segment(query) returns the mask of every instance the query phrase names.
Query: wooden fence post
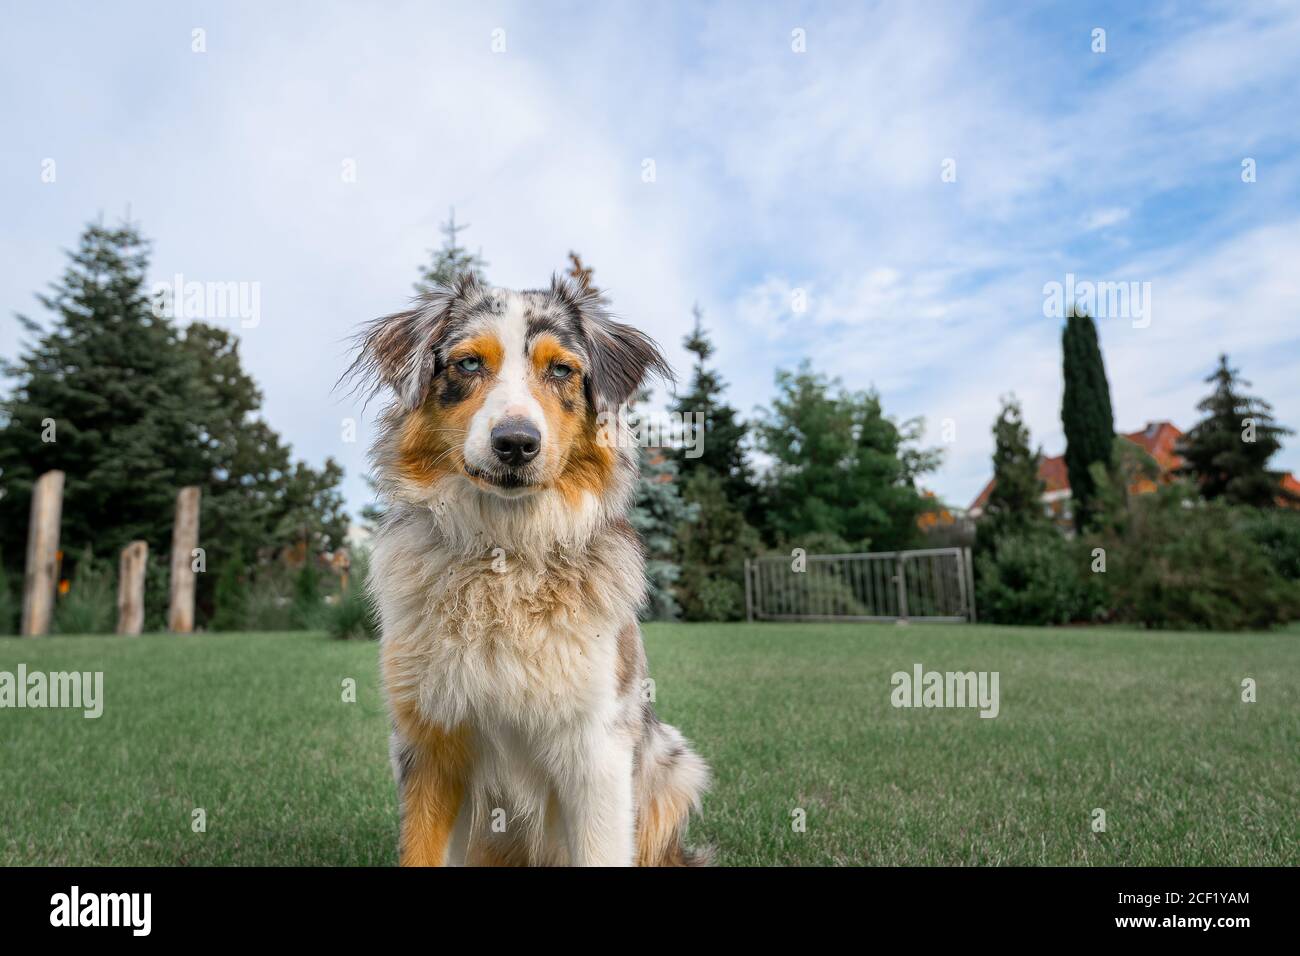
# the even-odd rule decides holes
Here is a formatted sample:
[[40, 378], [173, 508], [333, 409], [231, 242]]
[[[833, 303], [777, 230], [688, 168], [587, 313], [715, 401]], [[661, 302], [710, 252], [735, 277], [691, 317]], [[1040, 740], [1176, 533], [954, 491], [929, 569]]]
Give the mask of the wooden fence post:
[[178, 492], [172, 542], [170, 589], [169, 631], [176, 633], [189, 633], [193, 631], [196, 582], [196, 577], [192, 565], [192, 551], [197, 547], [199, 531], [200, 487], [188, 486]]
[[148, 555], [148, 544], [144, 540], [131, 541], [122, 551], [120, 558], [119, 583], [117, 603], [118, 609], [117, 634], [139, 635], [142, 630], [144, 615], [144, 589]]
[[57, 584], [57, 568], [64, 472], [53, 470], [42, 475], [33, 486], [28, 535], [21, 630], [22, 636], [40, 636], [48, 632], [52, 616], [54, 597]]

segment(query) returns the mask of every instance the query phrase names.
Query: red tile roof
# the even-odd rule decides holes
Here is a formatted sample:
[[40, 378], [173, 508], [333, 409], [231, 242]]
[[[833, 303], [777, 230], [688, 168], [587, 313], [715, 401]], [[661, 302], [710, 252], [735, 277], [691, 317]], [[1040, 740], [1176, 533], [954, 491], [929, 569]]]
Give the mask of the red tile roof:
[[[1162, 476], [1169, 475], [1183, 464], [1183, 460], [1175, 451], [1177, 441], [1184, 433], [1169, 421], [1150, 422], [1142, 429], [1122, 436], [1142, 448], [1155, 459], [1160, 467]], [[1044, 493], [1069, 491], [1068, 472], [1063, 455], [1039, 458], [1038, 475], [1044, 486]], [[985, 508], [995, 482], [991, 479], [970, 506], [971, 511]]]

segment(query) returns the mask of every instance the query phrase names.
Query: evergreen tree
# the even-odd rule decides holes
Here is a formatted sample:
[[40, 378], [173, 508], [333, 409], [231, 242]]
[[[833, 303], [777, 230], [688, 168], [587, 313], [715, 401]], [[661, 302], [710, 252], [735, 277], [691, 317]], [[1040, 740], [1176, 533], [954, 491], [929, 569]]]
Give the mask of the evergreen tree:
[[696, 509], [695, 521], [683, 521], [677, 528], [681, 571], [675, 588], [685, 619], [695, 621], [736, 620], [744, 614], [744, 560], [761, 552], [762, 544], [760, 536], [728, 498], [722, 479], [709, 468], [694, 471], [686, 481], [682, 496], [687, 505]]
[[1092, 517], [1092, 503], [1097, 491], [1091, 467], [1100, 462], [1108, 471], [1111, 467], [1114, 438], [1113, 414], [1109, 388], [1095, 325], [1091, 317], [1071, 311], [1062, 335], [1064, 390], [1062, 404], [1062, 419], [1067, 445], [1065, 458], [1071, 491], [1073, 515], [1076, 529], [1084, 531]]
[[1197, 406], [1207, 416], [1182, 437], [1178, 451], [1185, 461], [1182, 471], [1194, 479], [1202, 495], [1211, 500], [1222, 498], [1227, 503], [1267, 508], [1294, 496], [1281, 487], [1283, 473], [1268, 469], [1269, 460], [1281, 449], [1281, 437], [1293, 432], [1275, 423], [1270, 403], [1242, 393], [1251, 384], [1239, 378], [1238, 370], [1231, 368], [1226, 355], [1221, 355], [1218, 367], [1205, 381], [1214, 385], [1214, 391]]
[[766, 538], [778, 542], [808, 541], [814, 536], [840, 541], [855, 550], [890, 550], [906, 548], [917, 539], [917, 516], [932, 507], [916, 488], [916, 477], [935, 468], [941, 459], [939, 451], [914, 447], [924, 424], [917, 418], [898, 425], [884, 415], [876, 392], [851, 392], [813, 370], [806, 360], [796, 372], [777, 372], [777, 397], [758, 425], [757, 435], [761, 449], [774, 460], [766, 482]]
[[416, 293], [428, 292], [439, 286], [448, 286], [457, 276], [470, 272], [483, 281], [486, 264], [480, 253], [472, 253], [459, 242], [459, 233], [469, 228], [469, 224], [457, 225], [454, 208], [450, 211], [448, 221], [441, 224], [439, 228], [444, 237], [442, 247], [432, 251], [432, 262], [421, 270], [421, 277], [415, 284]]
[[[688, 423], [694, 423], [697, 415], [703, 417], [703, 435], [697, 436], [698, 446], [692, 452], [684, 447], [677, 450], [678, 468], [688, 477], [695, 470], [708, 469], [718, 476], [727, 500], [744, 512], [751, 507], [755, 491], [754, 482], [745, 447], [747, 428], [734, 409], [722, 398], [727, 386], [717, 371], [705, 365], [715, 350], [703, 326], [700, 308], [693, 308], [694, 326], [684, 340], [684, 347], [696, 356], [690, 389], [676, 398], [672, 409]], [[698, 456], [688, 458], [688, 451]]]
[[[682, 573], [676, 559], [676, 535], [678, 527], [695, 519], [697, 508], [683, 500], [680, 490], [680, 480], [675, 460], [662, 448], [640, 448], [640, 471], [630, 522], [641, 536], [646, 556], [646, 572], [649, 586], [646, 606], [642, 613], [644, 619], [669, 620], [679, 617], [680, 608], [672, 592]], [[644, 391], [635, 399], [641, 403], [648, 399], [648, 391]]]
[[693, 309], [694, 325], [682, 344], [696, 356], [690, 389], [677, 397], [672, 409], [688, 427], [695, 429], [693, 450], [685, 443], [675, 451], [679, 471], [685, 479], [683, 498], [697, 509], [697, 520], [679, 525], [678, 534], [682, 574], [676, 588], [687, 620], [726, 620], [739, 618], [743, 612], [744, 560], [759, 551], [762, 540], [746, 519], [746, 513], [756, 507], [756, 491], [745, 448], [747, 430], [734, 409], [722, 397], [726, 387], [720, 375], [706, 364], [714, 350], [703, 324], [699, 306]]
[[1024, 424], [1020, 402], [1013, 395], [1003, 399], [1001, 411], [993, 427], [995, 446], [993, 457], [993, 485], [979, 525], [979, 542], [995, 549], [997, 539], [1049, 527], [1041, 502], [1043, 484], [1038, 475], [1039, 453], [1031, 449], [1029, 428]]
[[[64, 274], [39, 301], [54, 315], [46, 328], [21, 315], [19, 319], [34, 341], [4, 372], [16, 382], [12, 392], [0, 405], [0, 554], [11, 567], [22, 566], [32, 485], [45, 470], [60, 469], [66, 473], [62, 527], [65, 554], [76, 555], [89, 546], [111, 562], [130, 539], [146, 539], [154, 556], [168, 555], [177, 490], [191, 484], [202, 488], [201, 541], [210, 571], [218, 571], [227, 555], [271, 551], [295, 539], [305, 527], [315, 549], [336, 546], [346, 531], [347, 519], [336, 491], [342, 472], [331, 460], [319, 471], [291, 461], [290, 448], [256, 415], [262, 395], [241, 367], [237, 339], [224, 330], [194, 322], [183, 331], [151, 305], [145, 290], [149, 246], [132, 223], [110, 228], [95, 223], [85, 230]], [[215, 575], [202, 574], [198, 582], [199, 616], [204, 620], [211, 611]]]

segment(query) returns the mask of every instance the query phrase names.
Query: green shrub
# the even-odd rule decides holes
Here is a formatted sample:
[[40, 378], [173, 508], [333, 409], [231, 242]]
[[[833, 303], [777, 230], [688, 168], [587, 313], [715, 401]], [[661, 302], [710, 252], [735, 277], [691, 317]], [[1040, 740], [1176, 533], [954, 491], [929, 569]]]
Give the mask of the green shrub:
[[17, 633], [19, 622], [19, 607], [9, 584], [8, 577], [2, 562], [0, 562], [0, 635], [13, 635]]
[[338, 595], [335, 603], [326, 605], [323, 615], [327, 632], [333, 637], [341, 639], [359, 638], [374, 639], [378, 637], [379, 631], [378, 614], [367, 588], [369, 565], [368, 555], [358, 551], [351, 564], [349, 587]]
[[235, 553], [223, 563], [214, 590], [214, 609], [209, 625], [213, 631], [241, 631], [249, 628], [249, 588], [250, 584], [248, 570], [241, 556]]
[[113, 633], [117, 617], [115, 576], [108, 562], [96, 560], [88, 548], [77, 561], [74, 575], [67, 593], [60, 596], [56, 604], [52, 624], [53, 632], [61, 634], [98, 634]]
[[1101, 575], [1114, 617], [1154, 628], [1191, 628], [1217, 630], [1265, 629], [1300, 617], [1300, 584], [1280, 573], [1275, 563], [1286, 548], [1280, 545], [1274, 553], [1242, 527], [1259, 520], [1239, 506], [1197, 500], [1188, 489], [1176, 485], [1130, 499], [1122, 526], [1109, 525], [1089, 538], [1090, 545], [1105, 549], [1106, 573]]
[[310, 630], [320, 627], [324, 624], [324, 604], [322, 598], [319, 575], [312, 555], [309, 554], [294, 581], [293, 617], [296, 629]]
[[1242, 507], [1237, 509], [1238, 527], [1257, 545], [1261, 547], [1276, 572], [1282, 577], [1290, 581], [1300, 581], [1300, 511], [1288, 508], [1259, 509]]
[[1067, 539], [1052, 527], [1003, 536], [977, 556], [975, 570], [976, 607], [980, 620], [1000, 624], [1046, 625], [1093, 619], [1099, 615], [1103, 598], [1098, 582], [1092, 580], [1088, 556], [1076, 542]]
[[245, 624], [239, 629], [262, 631], [282, 631], [299, 629], [298, 619], [293, 598], [293, 580], [285, 567], [277, 562], [259, 565], [254, 571], [247, 592]]

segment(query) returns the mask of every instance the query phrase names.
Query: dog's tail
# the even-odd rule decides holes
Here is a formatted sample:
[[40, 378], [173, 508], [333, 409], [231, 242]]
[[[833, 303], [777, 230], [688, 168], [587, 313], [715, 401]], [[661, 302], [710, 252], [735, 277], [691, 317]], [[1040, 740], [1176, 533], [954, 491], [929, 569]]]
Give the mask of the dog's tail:
[[638, 866], [706, 866], [712, 861], [712, 848], [691, 848], [686, 845], [686, 832], [690, 811], [699, 811], [701, 799], [710, 782], [710, 769], [675, 727], [660, 722], [648, 707], [638, 773], [637, 862]]

